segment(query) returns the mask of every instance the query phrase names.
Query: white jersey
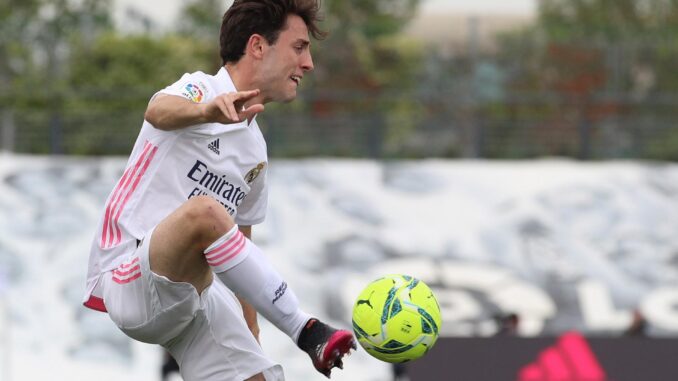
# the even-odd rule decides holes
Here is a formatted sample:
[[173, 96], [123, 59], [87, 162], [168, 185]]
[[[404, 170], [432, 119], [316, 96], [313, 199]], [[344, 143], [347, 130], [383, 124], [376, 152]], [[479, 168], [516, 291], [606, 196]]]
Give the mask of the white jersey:
[[[91, 247], [85, 301], [85, 306], [105, 312], [105, 307], [96, 286], [102, 273], [117, 268], [127, 255], [136, 249], [138, 242], [163, 219], [192, 197], [200, 195], [209, 195], [221, 203], [239, 225], [255, 225], [264, 220], [267, 203], [267, 151], [265, 141], [254, 119], [249, 125], [245, 122], [227, 125], [215, 123], [203, 124], [173, 131], [158, 130], [145, 120], [122, 176], [108, 198]], [[181, 96], [198, 103], [208, 102], [220, 94], [237, 91], [227, 71], [223, 67], [215, 76], [200, 72], [186, 74], [176, 83], [164, 89], [159, 93]]]

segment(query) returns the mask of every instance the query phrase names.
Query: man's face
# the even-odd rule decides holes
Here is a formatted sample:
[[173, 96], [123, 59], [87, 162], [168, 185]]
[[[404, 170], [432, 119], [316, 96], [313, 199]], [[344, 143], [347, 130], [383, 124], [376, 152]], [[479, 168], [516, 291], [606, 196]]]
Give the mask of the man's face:
[[314, 69], [310, 49], [310, 41], [307, 27], [301, 18], [296, 15], [288, 15], [286, 28], [280, 32], [278, 39], [273, 45], [268, 45], [261, 66], [262, 80], [260, 86], [265, 102], [272, 101], [289, 102], [297, 96], [297, 89], [305, 73]]

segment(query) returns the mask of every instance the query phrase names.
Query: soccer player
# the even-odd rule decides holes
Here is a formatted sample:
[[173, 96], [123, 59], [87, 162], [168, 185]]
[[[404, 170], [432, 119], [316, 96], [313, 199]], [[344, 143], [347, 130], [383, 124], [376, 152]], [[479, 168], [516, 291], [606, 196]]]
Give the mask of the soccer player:
[[258, 344], [257, 311], [287, 335], [310, 356], [315, 368], [329, 378], [332, 367], [342, 367], [342, 357], [357, 345], [350, 331], [333, 328], [300, 310], [295, 294], [251, 240], [251, 226], [264, 220], [267, 198], [267, 150], [255, 118], [269, 101], [287, 102], [295, 99], [301, 79], [313, 69], [309, 34], [318, 40], [324, 34], [317, 27], [319, 7], [317, 0], [236, 0], [223, 16], [219, 46], [224, 66], [213, 76], [199, 72], [185, 75], [177, 82], [154, 95], [148, 106], [143, 125], [123, 174], [108, 198], [91, 248], [85, 305], [96, 310], [105, 311], [122, 331], [135, 340], [162, 345], [178, 362], [185, 381], [264, 380], [283, 380], [282, 368], [267, 358]]

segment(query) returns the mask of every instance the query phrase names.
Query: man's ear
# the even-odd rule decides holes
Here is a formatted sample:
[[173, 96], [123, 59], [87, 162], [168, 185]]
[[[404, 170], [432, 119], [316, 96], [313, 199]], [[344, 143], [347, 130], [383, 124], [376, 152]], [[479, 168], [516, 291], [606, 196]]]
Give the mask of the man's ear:
[[250, 54], [255, 58], [260, 59], [263, 57], [265, 51], [268, 47], [268, 43], [264, 37], [258, 34], [252, 34], [249, 39], [247, 43], [246, 50]]

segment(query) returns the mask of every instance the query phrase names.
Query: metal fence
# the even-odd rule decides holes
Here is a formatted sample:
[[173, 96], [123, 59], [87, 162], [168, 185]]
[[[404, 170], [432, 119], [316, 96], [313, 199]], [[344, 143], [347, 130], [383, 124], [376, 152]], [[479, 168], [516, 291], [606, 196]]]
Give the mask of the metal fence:
[[[260, 116], [259, 122], [267, 138], [270, 154], [275, 157], [337, 156], [347, 157], [396, 158], [449, 157], [524, 159], [545, 156], [559, 156], [583, 159], [608, 159], [627, 158], [667, 160], [678, 160], [678, 127], [675, 122], [678, 103], [678, 97], [672, 96], [635, 101], [621, 97], [599, 97], [576, 102], [544, 95], [517, 95], [500, 102], [469, 102], [455, 99], [448, 94], [430, 94], [425, 97], [413, 95], [384, 95], [363, 100], [367, 106], [356, 110], [317, 111], [313, 105], [325, 103], [323, 94], [315, 98], [304, 97], [295, 104], [273, 107]], [[146, 99], [139, 98], [137, 103], [140, 107], [95, 109], [80, 107], [45, 108], [7, 107], [0, 110], [0, 148], [6, 151], [31, 154], [101, 155], [124, 155], [129, 152], [141, 125]], [[409, 102], [417, 105], [404, 114], [399, 108]]]

